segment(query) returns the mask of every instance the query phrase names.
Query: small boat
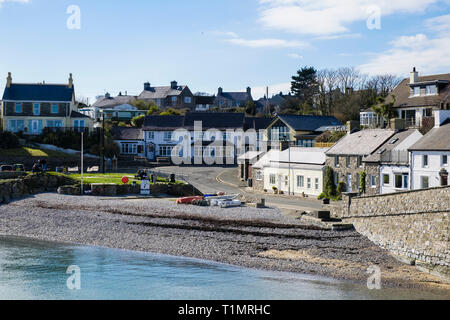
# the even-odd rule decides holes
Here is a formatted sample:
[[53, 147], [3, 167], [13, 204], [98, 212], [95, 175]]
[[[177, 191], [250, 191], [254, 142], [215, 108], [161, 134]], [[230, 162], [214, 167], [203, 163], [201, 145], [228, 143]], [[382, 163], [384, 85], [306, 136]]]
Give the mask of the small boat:
[[232, 199], [228, 200], [218, 200], [218, 206], [220, 206], [222, 208], [236, 207], [240, 207], [242, 204], [240, 200], [235, 199]]
[[202, 196], [193, 196], [191, 197], [186, 197], [177, 199], [176, 203], [179, 204], [192, 204], [193, 201], [199, 201], [203, 200], [204, 197]]
[[233, 195], [218, 195], [214, 196], [210, 195], [211, 196], [205, 196], [205, 199], [210, 200], [232, 200], [237, 199], [240, 195], [241, 194], [237, 194]]

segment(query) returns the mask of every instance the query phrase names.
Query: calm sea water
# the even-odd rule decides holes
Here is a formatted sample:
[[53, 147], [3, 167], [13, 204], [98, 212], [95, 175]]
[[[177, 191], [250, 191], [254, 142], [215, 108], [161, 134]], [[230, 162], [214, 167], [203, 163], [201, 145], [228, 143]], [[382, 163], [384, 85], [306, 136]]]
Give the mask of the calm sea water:
[[[183, 299], [225, 299], [229, 300], [240, 299], [360, 299], [406, 299], [443, 298], [429, 293], [406, 290], [368, 290], [365, 286], [352, 284], [314, 276], [253, 270], [199, 260], [103, 248], [43, 242], [20, 238], [0, 237], [0, 299], [121, 299], [131, 300], [136, 299]], [[80, 268], [81, 290], [68, 290], [67, 280], [71, 275], [66, 273], [68, 266], [76, 265]]]

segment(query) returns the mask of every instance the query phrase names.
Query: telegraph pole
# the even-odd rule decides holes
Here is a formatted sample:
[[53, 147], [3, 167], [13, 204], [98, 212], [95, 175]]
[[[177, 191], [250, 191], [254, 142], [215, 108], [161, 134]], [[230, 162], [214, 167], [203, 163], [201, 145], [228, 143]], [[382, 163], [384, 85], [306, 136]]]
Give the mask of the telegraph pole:
[[83, 182], [84, 162], [84, 133], [82, 130], [81, 135], [81, 195], [85, 194], [84, 193]]
[[104, 155], [105, 149], [105, 120], [104, 111], [102, 111], [102, 121], [101, 140], [101, 148], [102, 154], [101, 161], [102, 161], [101, 165], [102, 173], [105, 174], [105, 153]]

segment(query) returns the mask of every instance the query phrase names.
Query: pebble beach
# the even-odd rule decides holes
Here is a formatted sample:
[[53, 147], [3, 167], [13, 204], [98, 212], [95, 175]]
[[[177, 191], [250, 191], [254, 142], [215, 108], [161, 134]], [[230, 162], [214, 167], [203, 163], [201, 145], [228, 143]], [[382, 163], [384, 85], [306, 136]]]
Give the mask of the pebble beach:
[[374, 265], [379, 266], [383, 275], [383, 285], [391, 287], [424, 287], [449, 293], [450, 285], [439, 278], [419, 271], [414, 267], [403, 264], [395, 259], [388, 253], [354, 231], [330, 231], [285, 216], [277, 209], [260, 209], [245, 207], [223, 209], [216, 207], [205, 207], [177, 205], [173, 199], [112, 198], [68, 196], [46, 193], [17, 200], [0, 206], [0, 235], [25, 237], [35, 239], [149, 252], [202, 259], [251, 268], [312, 274], [365, 284], [368, 278], [367, 269]]

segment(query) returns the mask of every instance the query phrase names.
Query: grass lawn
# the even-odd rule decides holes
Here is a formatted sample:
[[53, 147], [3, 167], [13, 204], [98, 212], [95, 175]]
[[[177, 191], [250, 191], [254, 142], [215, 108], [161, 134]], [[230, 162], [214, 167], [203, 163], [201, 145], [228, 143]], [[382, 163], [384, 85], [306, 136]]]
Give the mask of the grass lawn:
[[37, 149], [26, 147], [21, 147], [23, 148], [9, 149], [0, 149], [0, 153], [2, 156], [21, 157], [40, 157], [44, 158], [49, 157], [59, 157], [72, 158], [76, 158], [79, 156], [76, 156], [57, 151], [42, 149]]
[[[124, 183], [122, 183], [122, 177], [126, 176], [129, 180], [128, 184], [132, 184], [133, 181], [140, 185], [141, 181], [134, 178], [134, 174], [124, 173], [114, 173], [104, 174], [92, 173], [94, 174], [88, 173], [83, 174], [83, 182], [86, 184], [99, 183], [116, 184], [120, 185]], [[81, 174], [71, 174], [70, 177], [78, 181], [81, 181]], [[169, 181], [168, 179], [158, 178], [158, 182], [163, 183], [168, 183]], [[178, 181], [177, 181], [178, 184], [183, 183]]]

